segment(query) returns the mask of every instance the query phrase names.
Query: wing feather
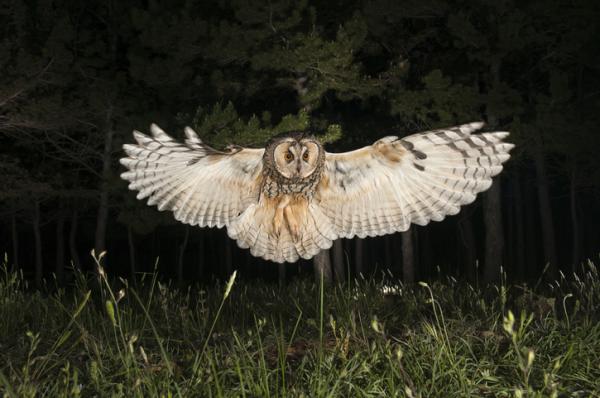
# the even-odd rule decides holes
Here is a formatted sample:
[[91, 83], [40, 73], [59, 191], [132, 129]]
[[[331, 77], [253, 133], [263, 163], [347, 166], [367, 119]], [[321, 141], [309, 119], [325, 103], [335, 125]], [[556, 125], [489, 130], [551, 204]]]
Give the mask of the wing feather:
[[324, 174], [328, 183], [320, 187], [314, 199], [328, 220], [338, 237], [373, 236], [407, 230], [411, 223], [425, 225], [431, 221], [441, 221], [448, 215], [457, 214], [462, 206], [474, 201], [478, 193], [486, 190], [492, 185], [492, 178], [502, 171], [503, 165], [510, 157], [509, 152], [515, 145], [503, 141], [510, 133], [502, 131], [472, 134], [484, 125], [479, 122], [449, 128], [414, 134], [401, 139], [393, 136], [383, 138], [372, 145], [353, 151], [339, 154], [327, 153]]
[[127, 144], [122, 147], [128, 156], [119, 161], [129, 170], [121, 174], [122, 178], [130, 182], [129, 189], [138, 191], [137, 199], [147, 199], [149, 205], [156, 205], [159, 210], [171, 210], [178, 221], [193, 225], [222, 227], [229, 225], [253, 203], [257, 202], [260, 188], [259, 179], [262, 169], [263, 149], [238, 148], [223, 152], [214, 149], [202, 143], [196, 133], [189, 127], [185, 128], [186, 141], [182, 143], [176, 141], [153, 123], [150, 128], [151, 137], [135, 130], [133, 134], [137, 144]]

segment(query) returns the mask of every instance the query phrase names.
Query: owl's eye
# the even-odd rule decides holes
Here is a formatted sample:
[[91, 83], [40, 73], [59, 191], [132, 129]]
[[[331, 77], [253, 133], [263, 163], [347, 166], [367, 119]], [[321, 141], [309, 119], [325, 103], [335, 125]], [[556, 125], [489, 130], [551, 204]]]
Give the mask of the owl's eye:
[[304, 161], [308, 161], [309, 157], [309, 156], [308, 152], [305, 152], [302, 157]]
[[285, 159], [286, 161], [290, 161], [294, 158], [293, 157], [292, 153], [288, 151], [285, 155]]

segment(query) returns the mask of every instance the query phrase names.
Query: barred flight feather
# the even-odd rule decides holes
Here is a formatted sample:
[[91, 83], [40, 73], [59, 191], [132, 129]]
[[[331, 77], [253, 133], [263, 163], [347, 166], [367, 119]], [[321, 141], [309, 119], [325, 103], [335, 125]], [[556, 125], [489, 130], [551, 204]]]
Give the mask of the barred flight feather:
[[130, 182], [129, 189], [138, 191], [137, 199], [147, 199], [149, 205], [156, 205], [159, 210], [171, 210], [178, 221], [193, 225], [222, 227], [228, 225], [258, 197], [260, 187], [258, 179], [262, 169], [262, 149], [244, 149], [229, 153], [217, 151], [204, 144], [190, 127], [185, 129], [186, 138], [185, 145], [176, 141], [153, 123], [151, 127], [151, 137], [135, 130], [134, 135], [137, 145], [126, 144], [123, 148], [128, 156], [120, 161], [128, 170], [120, 176]]
[[401, 138], [391, 136], [383, 138], [372, 145], [358, 150], [339, 154], [327, 153], [325, 168], [328, 184], [316, 194], [316, 201], [330, 221], [338, 237], [344, 238], [374, 236], [407, 230], [411, 223], [425, 225], [431, 221], [441, 221], [448, 215], [458, 214], [461, 206], [474, 202], [477, 193], [487, 190], [492, 185], [492, 178], [502, 171], [502, 164], [510, 158], [509, 152], [515, 145], [503, 142], [509, 132], [491, 132], [475, 135], [471, 134], [482, 127], [484, 123], [471, 123], [451, 128], [424, 132]]

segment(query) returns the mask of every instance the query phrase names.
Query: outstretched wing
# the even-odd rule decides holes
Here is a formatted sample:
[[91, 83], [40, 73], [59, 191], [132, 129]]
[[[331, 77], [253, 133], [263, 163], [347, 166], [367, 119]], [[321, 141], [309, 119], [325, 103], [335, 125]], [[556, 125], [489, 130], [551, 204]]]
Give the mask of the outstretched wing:
[[422, 132], [401, 139], [392, 136], [383, 138], [370, 146], [346, 153], [327, 153], [323, 178], [315, 198], [322, 211], [330, 220], [339, 237], [374, 236], [407, 230], [411, 223], [426, 225], [430, 220], [438, 221], [459, 212], [460, 206], [473, 202], [477, 193], [487, 190], [492, 185], [492, 177], [501, 172], [503, 163], [510, 158], [509, 152], [515, 145], [501, 141], [510, 134], [506, 132], [494, 132], [472, 135], [471, 133], [481, 128], [484, 123], [471, 123], [451, 128]]
[[138, 145], [125, 144], [123, 147], [128, 156], [119, 161], [129, 170], [120, 176], [130, 182], [129, 189], [139, 191], [137, 199], [148, 198], [148, 205], [157, 205], [159, 210], [172, 210], [177, 220], [187, 224], [213, 227], [229, 226], [249, 205], [257, 202], [260, 189], [263, 149], [252, 149], [237, 147], [232, 148], [227, 151], [218, 151], [204, 144], [191, 128], [187, 127], [185, 144], [176, 141], [153, 123], [151, 129], [152, 136], [145, 135], [137, 131], [133, 133]]

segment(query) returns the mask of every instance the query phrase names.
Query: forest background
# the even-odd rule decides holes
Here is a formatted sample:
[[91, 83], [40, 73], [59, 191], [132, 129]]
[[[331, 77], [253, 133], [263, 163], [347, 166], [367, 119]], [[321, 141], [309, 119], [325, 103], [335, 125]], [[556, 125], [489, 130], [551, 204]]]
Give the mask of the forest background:
[[[105, 267], [113, 276], [152, 271], [158, 258], [158, 271], [181, 282], [228, 277], [235, 268], [244, 276], [284, 282], [317, 269], [329, 280], [388, 271], [408, 282], [443, 274], [493, 282], [505, 271], [511, 279], [522, 280], [573, 272], [584, 259], [597, 258], [600, 239], [600, 161], [596, 151], [600, 148], [600, 5], [594, 0], [468, 1], [219, 1], [111, 1], [17, 0], [0, 5], [0, 251], [39, 285], [54, 272], [60, 284], [70, 280], [71, 268], [92, 269], [90, 250], [107, 251]], [[136, 199], [119, 177], [123, 143], [132, 142], [132, 129], [145, 131], [153, 121], [178, 138], [189, 124], [210, 144], [261, 146], [274, 132], [307, 129], [325, 138], [328, 151], [343, 151], [367, 145], [384, 136], [406, 134], [485, 119], [488, 129], [511, 131], [510, 141], [517, 145], [512, 158], [491, 189], [456, 216], [405, 233], [370, 239], [341, 240], [317, 258], [314, 269], [307, 261], [279, 266], [250, 256], [226, 237], [225, 231], [188, 227]]]

